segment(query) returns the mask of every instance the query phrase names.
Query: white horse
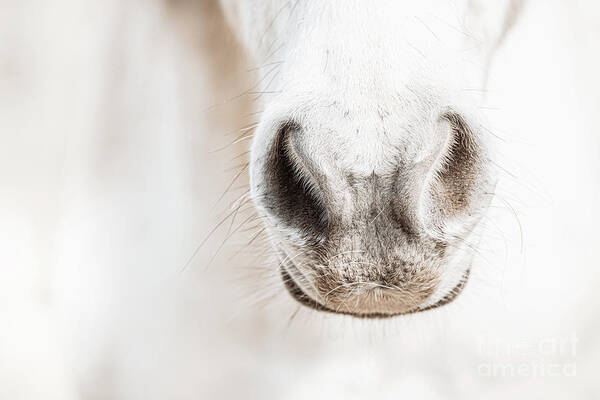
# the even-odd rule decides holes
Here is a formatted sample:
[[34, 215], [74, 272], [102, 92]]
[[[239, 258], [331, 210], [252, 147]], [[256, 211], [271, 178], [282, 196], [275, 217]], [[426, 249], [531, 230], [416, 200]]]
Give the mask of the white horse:
[[[3, 1], [0, 29], [0, 399], [180, 399], [415, 398], [424, 399], [587, 398], [597, 391], [599, 282], [597, 268], [599, 101], [598, 6], [591, 0], [463, 1], [305, 0], [206, 1], [90, 0], [41, 2]], [[252, 139], [249, 168], [245, 166], [248, 139]], [[251, 278], [239, 281], [239, 270]]]

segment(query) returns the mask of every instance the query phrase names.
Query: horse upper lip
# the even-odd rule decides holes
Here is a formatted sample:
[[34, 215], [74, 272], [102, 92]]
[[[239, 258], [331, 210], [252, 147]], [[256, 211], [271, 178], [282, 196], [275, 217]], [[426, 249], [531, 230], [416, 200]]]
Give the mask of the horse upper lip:
[[400, 315], [412, 314], [417, 312], [429, 310], [442, 306], [451, 302], [461, 293], [465, 286], [470, 274], [470, 269], [467, 269], [463, 277], [455, 287], [444, 297], [434, 304], [423, 308], [415, 308], [409, 311], [393, 313], [382, 313], [378, 312], [372, 313], [354, 313], [332, 309], [322, 304], [307, 294], [296, 282], [283, 265], [280, 268], [280, 273], [285, 286], [288, 291], [293, 298], [303, 305], [316, 310], [331, 313], [348, 315], [360, 318], [388, 318]]

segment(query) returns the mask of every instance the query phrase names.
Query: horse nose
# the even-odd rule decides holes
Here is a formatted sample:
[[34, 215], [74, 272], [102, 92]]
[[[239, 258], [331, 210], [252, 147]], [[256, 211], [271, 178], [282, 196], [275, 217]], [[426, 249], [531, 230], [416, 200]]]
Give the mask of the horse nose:
[[255, 202], [281, 257], [280, 266], [286, 287], [297, 300], [314, 308], [358, 315], [393, 315], [422, 309], [449, 298], [447, 290], [457, 286], [469, 267], [467, 258], [456, 261], [461, 237], [473, 230], [486, 206], [485, 193], [490, 192], [486, 160], [478, 139], [460, 115], [443, 113], [439, 118], [408, 126], [390, 125], [394, 132], [386, 135], [374, 134], [372, 129], [362, 123], [363, 130], [352, 129], [339, 118], [328, 125], [315, 123], [304, 117], [301, 122], [262, 123], [253, 142], [251, 165], [251, 189]]

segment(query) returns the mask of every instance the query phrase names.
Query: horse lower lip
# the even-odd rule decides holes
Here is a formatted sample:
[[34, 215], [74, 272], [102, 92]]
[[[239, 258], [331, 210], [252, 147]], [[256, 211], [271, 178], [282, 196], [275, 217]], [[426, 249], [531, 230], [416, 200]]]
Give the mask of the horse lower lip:
[[283, 266], [280, 266], [280, 273], [285, 286], [288, 292], [296, 301], [305, 306], [319, 311], [331, 313], [348, 315], [359, 318], [388, 318], [400, 315], [412, 314], [418, 312], [430, 310], [447, 304], [453, 301], [463, 290], [470, 275], [470, 269], [467, 270], [459, 283], [444, 297], [434, 304], [423, 309], [417, 308], [407, 312], [393, 313], [368, 313], [362, 314], [338, 311], [327, 307], [318, 302], [307, 295], [293, 279]]

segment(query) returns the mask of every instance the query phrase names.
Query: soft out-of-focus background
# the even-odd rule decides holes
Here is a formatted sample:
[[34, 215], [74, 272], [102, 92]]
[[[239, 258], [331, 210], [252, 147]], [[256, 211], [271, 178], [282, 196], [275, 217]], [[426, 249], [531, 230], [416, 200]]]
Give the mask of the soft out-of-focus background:
[[250, 94], [257, 66], [246, 60], [225, 28], [216, 2], [205, 0], [57, 1], [1, 0], [0, 15], [0, 399], [86, 399], [339, 398], [502, 399], [506, 398], [591, 399], [600, 397], [597, 368], [600, 358], [600, 264], [597, 255], [600, 191], [600, 7], [595, 1], [528, 0], [522, 16], [494, 60], [485, 110], [490, 130], [495, 134], [502, 179], [469, 286], [455, 303], [428, 313], [385, 321], [363, 321], [315, 313], [297, 306], [282, 290], [250, 205], [230, 215], [243, 200], [247, 181], [244, 165], [251, 127], [257, 119], [261, 101]]

